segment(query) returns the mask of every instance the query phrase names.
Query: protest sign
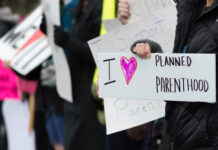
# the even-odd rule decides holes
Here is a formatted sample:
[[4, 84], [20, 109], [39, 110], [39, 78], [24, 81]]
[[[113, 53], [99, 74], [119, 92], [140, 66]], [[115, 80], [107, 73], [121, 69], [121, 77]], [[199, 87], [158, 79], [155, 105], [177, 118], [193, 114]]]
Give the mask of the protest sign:
[[161, 118], [165, 116], [165, 103], [160, 101], [158, 102], [152, 101], [125, 99], [111, 99], [105, 98], [104, 100], [105, 110], [107, 129], [107, 134], [111, 134], [120, 131], [128, 129], [155, 120]]
[[153, 16], [158, 13], [159, 10], [166, 8], [170, 6], [175, 6], [175, 2], [172, 0], [129, 0], [131, 16], [129, 21], [127, 22], [132, 23], [138, 21], [143, 18], [146, 19], [150, 17], [151, 16]]
[[97, 62], [97, 53], [100, 52], [129, 52], [131, 46], [135, 41], [143, 39], [149, 39], [155, 41], [160, 44], [164, 52], [172, 52], [173, 47], [174, 43], [175, 34], [176, 20], [176, 11], [175, 6], [171, 6], [164, 9], [161, 9], [158, 14], [145, 20], [142, 20], [136, 23], [130, 24], [114, 30], [105, 35], [96, 38], [88, 42], [93, 55], [96, 62]]
[[111, 31], [120, 27], [122, 27], [122, 25], [118, 19], [117, 18], [115, 19], [111, 19], [103, 20], [104, 26], [107, 32], [111, 32]]
[[51, 56], [51, 51], [50, 47], [46, 38], [41, 32], [39, 29], [30, 39], [30, 41], [31, 43], [26, 46], [25, 47], [25, 48], [18, 53], [16, 55], [12, 60], [11, 65], [12, 68], [21, 74], [25, 76], [35, 68], [38, 66], [50, 56]]
[[[143, 19], [148, 19], [149, 17], [158, 15], [158, 11], [164, 8], [166, 8], [170, 6], [175, 6], [175, 5], [174, 1], [170, 0], [129, 0], [130, 7], [130, 11], [131, 15], [129, 20], [128, 23], [133, 23], [139, 21]], [[107, 32], [111, 32], [111, 31], [120, 27], [122, 27], [122, 25], [117, 18], [115, 19], [103, 20], [104, 25], [107, 31]]]
[[27, 18], [15, 27], [4, 36], [0, 41], [0, 58], [3, 60], [7, 60], [12, 61], [11, 63], [11, 67], [18, 72], [23, 75], [27, 74], [39, 65], [51, 55], [51, 51], [45, 38], [45, 35], [39, 30], [39, 26], [41, 22], [42, 16], [42, 7], [39, 7], [31, 13]]
[[150, 59], [141, 59], [137, 56], [131, 53], [99, 53], [98, 59], [99, 75], [99, 91], [100, 97], [107, 98], [123, 98], [132, 99], [159, 100], [177, 101], [198, 102], [203, 102], [212, 103], [216, 102], [216, 59], [214, 54], [152, 54]]
[[[103, 36], [94, 39], [88, 42], [96, 62], [97, 62], [97, 52], [111, 52], [115, 53], [122, 52], [130, 52], [130, 47], [135, 41], [143, 39], [150, 39], [160, 43], [164, 51], [168, 53], [172, 52], [174, 42], [175, 30], [177, 19], [177, 12], [173, 1], [151, 0], [130, 0], [131, 15], [131, 19], [129, 21], [130, 24], [123, 26], [116, 20], [105, 20], [104, 23], [107, 30], [111, 32]], [[116, 111], [116, 109], [113, 105], [113, 102], [116, 102], [116, 98], [107, 100], [110, 97], [107, 97], [104, 104], [105, 110], [107, 129], [108, 134], [116, 132], [140, 125], [154, 120], [164, 116], [165, 103], [160, 101], [151, 103], [155, 105], [160, 104], [157, 109], [146, 112], [141, 113], [140, 115], [130, 116], [130, 108], [137, 108], [145, 105], [150, 103], [150, 101], [133, 99], [129, 100], [127, 99], [123, 99], [118, 102], [128, 102], [128, 109], [121, 111]], [[116, 119], [116, 115], [110, 115], [115, 113], [115, 112], [119, 113], [120, 119]], [[157, 5], [153, 5], [156, 3]], [[140, 9], [137, 8], [140, 7]]]
[[35, 132], [31, 132], [31, 133], [28, 132], [30, 116], [28, 100], [22, 101], [14, 101], [10, 99], [8, 99], [3, 103], [2, 108], [2, 114], [4, 118], [4, 121], [6, 128], [8, 144], [8, 149], [13, 150], [36, 150], [35, 144], [36, 146], [35, 139]]
[[43, 0], [43, 4], [46, 18], [47, 22], [48, 36], [50, 47], [51, 45], [54, 60], [56, 72], [57, 88], [57, 90], [60, 96], [61, 97], [66, 100], [72, 102], [73, 102], [72, 93], [72, 89], [71, 80], [70, 71], [66, 56], [65, 55], [64, 50], [59, 47], [56, 46], [54, 42], [54, 25], [60, 25], [60, 7], [59, 0]]

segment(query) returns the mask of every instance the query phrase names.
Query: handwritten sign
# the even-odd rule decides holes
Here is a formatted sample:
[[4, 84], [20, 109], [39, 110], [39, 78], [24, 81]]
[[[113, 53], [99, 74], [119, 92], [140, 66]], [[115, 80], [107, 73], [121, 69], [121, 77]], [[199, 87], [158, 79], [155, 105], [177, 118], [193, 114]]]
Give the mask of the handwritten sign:
[[107, 32], [111, 32], [111, 31], [121, 27], [123, 26], [120, 21], [116, 18], [117, 19], [111, 19], [103, 20], [104, 26]]
[[[174, 44], [175, 30], [177, 19], [177, 12], [173, 1], [151, 0], [129, 0], [130, 4], [131, 12], [131, 18], [128, 25], [123, 26], [116, 20], [105, 20], [104, 23], [106, 28], [109, 33], [103, 36], [94, 39], [88, 42], [93, 55], [97, 65], [98, 60], [97, 55], [98, 52], [112, 52], [110, 53], [128, 52], [130, 51], [130, 47], [135, 41], [143, 39], [150, 39], [160, 43], [164, 51], [168, 53], [172, 52], [173, 46]], [[117, 102], [117, 97], [108, 100], [107, 97], [104, 104], [105, 110], [107, 130], [108, 134], [116, 132], [140, 125], [154, 120], [164, 116], [164, 109], [165, 107], [164, 102], [159, 101], [157, 102], [152, 102], [155, 107], [157, 103], [161, 106], [154, 110], [152, 109], [146, 112], [142, 110], [143, 113], [139, 115], [129, 116], [130, 112], [134, 109], [137, 111], [145, 105], [151, 101], [141, 100], [136, 100], [135, 97], [132, 100], [124, 99], [119, 100], [117, 104], [120, 104], [120, 102], [128, 103], [128, 108], [122, 111], [117, 111], [116, 107], [114, 107], [113, 102]], [[125, 80], [125, 84], [131, 84], [134, 77], [134, 71], [129, 74], [125, 70], [125, 66], [123, 66], [121, 72]], [[109, 78], [108, 84], [117, 82], [117, 80], [113, 78], [112, 74], [110, 75], [105, 76]], [[109, 66], [112, 60], [106, 60], [105, 62]], [[128, 61], [131, 57], [124, 59], [124, 61]], [[117, 112], [120, 117], [117, 120]], [[135, 69], [137, 66], [135, 64]], [[101, 71], [99, 67], [99, 71]], [[125, 77], [125, 73], [127, 73]]]
[[69, 65], [68, 64], [64, 51], [59, 47], [56, 46], [54, 42], [54, 30], [53, 26], [56, 25], [60, 25], [60, 11], [59, 13], [60, 8], [59, 4], [59, 0], [43, 0], [43, 4], [45, 12], [47, 22], [48, 36], [49, 42], [52, 49], [53, 56], [56, 70], [57, 90], [60, 96], [61, 97], [66, 100], [72, 102], [73, 102], [72, 93], [72, 89]]
[[165, 116], [165, 102], [161, 102], [161, 101], [157, 102], [153, 101], [138, 100], [134, 100], [128, 99], [130, 100], [122, 99], [111, 99], [105, 98], [107, 99], [104, 99], [105, 110], [107, 129], [107, 134], [111, 134], [120, 131], [128, 129], [155, 120], [161, 118]]
[[[139, 21], [143, 19], [148, 19], [149, 17], [158, 15], [159, 11], [160, 10], [166, 8], [170, 6], [175, 6], [175, 5], [174, 1], [170, 0], [129, 0], [131, 16], [128, 22], [129, 23], [133, 23]], [[108, 33], [109, 32], [113, 30], [123, 26], [118, 19], [110, 19], [108, 20], [103, 20], [104, 25]]]
[[129, 23], [132, 23], [137, 21], [143, 18], [145, 19], [149, 18], [149, 17], [154, 15], [160, 10], [166, 8], [170, 6], [175, 6], [175, 2], [171, 0], [129, 0], [130, 7], [131, 17], [129, 21]]
[[214, 54], [152, 54], [151, 59], [140, 59], [135, 55], [131, 53], [99, 53], [98, 61], [99, 73], [99, 88], [100, 97], [107, 98], [118, 98], [154, 100], [182, 101], [195, 102], [205, 102], [212, 103], [216, 102], [216, 59]]
[[100, 52], [129, 52], [131, 46], [135, 41], [143, 39], [149, 39], [157, 42], [161, 45], [162, 49], [166, 52], [172, 52], [173, 47], [174, 43], [175, 34], [176, 20], [176, 11], [175, 6], [171, 6], [164, 9], [161, 9], [158, 14], [154, 16], [149, 19], [143, 20], [139, 22], [127, 25], [120, 28], [114, 30], [105, 35], [96, 38], [88, 42], [93, 55], [95, 60], [97, 64], [97, 53]]

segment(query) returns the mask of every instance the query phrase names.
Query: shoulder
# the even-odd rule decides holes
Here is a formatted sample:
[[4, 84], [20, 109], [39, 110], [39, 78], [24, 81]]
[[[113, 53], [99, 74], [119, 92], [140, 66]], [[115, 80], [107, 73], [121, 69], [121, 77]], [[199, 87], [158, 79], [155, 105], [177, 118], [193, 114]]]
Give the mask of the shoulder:
[[193, 9], [198, 8], [201, 6], [202, 6], [203, 2], [204, 4], [205, 2], [201, 0], [178, 0], [177, 3], [177, 10], [184, 10], [188, 12], [194, 11], [193, 10]]

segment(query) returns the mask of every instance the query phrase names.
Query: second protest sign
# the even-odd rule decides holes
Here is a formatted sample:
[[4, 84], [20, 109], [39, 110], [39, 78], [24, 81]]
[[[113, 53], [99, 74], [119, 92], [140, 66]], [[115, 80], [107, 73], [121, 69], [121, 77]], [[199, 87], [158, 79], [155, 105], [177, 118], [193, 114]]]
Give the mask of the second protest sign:
[[215, 55], [211, 54], [152, 54], [151, 58], [147, 59], [141, 59], [135, 55], [130, 53], [99, 53], [98, 58], [99, 75], [100, 97], [107, 98], [123, 98], [134, 99], [157, 100], [179, 101], [198, 102], [203, 102], [214, 103], [216, 100], [216, 61]]

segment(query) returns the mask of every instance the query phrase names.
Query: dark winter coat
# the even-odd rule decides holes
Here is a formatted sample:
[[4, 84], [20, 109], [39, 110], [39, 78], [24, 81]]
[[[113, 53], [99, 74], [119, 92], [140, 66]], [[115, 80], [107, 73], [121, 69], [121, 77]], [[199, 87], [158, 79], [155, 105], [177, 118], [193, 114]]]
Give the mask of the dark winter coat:
[[[167, 102], [166, 111], [166, 125], [164, 138], [162, 144], [162, 150], [218, 150], [218, 104], [197, 103], [175, 102]], [[218, 0], [214, 0], [213, 5], [206, 9], [206, 0], [179, 0], [177, 5], [178, 15], [178, 19], [176, 31], [176, 35], [174, 49], [174, 53], [218, 53], [218, 41], [213, 37], [218, 37], [217, 32], [218, 28], [217, 24], [218, 18]], [[188, 46], [186, 50], [184, 50], [184, 46]]]
[[96, 66], [92, 55], [88, 45], [87, 41], [99, 36], [101, 21], [102, 0], [88, 0], [88, 3], [83, 12], [80, 7], [73, 11], [75, 14], [74, 18], [75, 18], [71, 35], [67, 34], [57, 28], [55, 30], [55, 43], [65, 49], [69, 51], [69, 64], [71, 73], [71, 77], [73, 89], [73, 104], [66, 102], [64, 107], [65, 115], [65, 140], [66, 138], [65, 149], [68, 150], [104, 150], [105, 147], [104, 142], [104, 127], [100, 125], [97, 119], [97, 110], [95, 105], [94, 100], [91, 94], [91, 87], [94, 71]]

